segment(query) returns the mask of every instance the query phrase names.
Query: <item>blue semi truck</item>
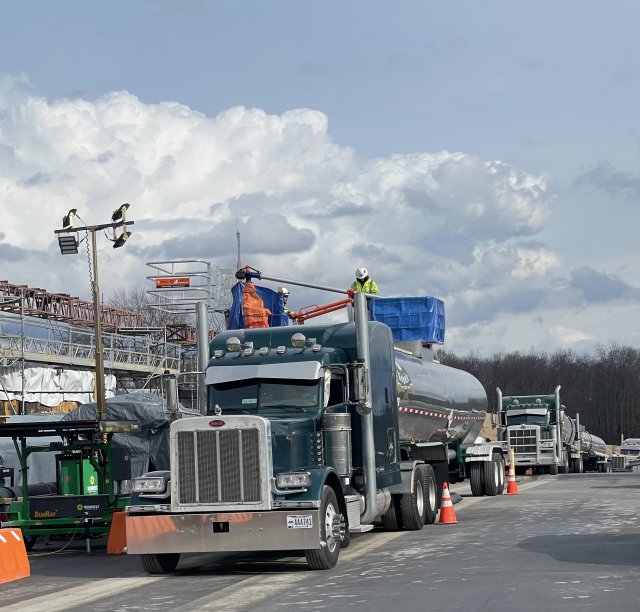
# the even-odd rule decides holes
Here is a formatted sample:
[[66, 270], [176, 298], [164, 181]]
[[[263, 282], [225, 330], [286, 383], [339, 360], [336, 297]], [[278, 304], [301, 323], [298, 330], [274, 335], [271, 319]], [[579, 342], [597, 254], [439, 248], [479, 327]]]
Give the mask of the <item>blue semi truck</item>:
[[[375, 304], [402, 310], [408, 302], [354, 294], [352, 322], [227, 330], [210, 342], [210, 360], [206, 369], [207, 405], [204, 416], [174, 421], [170, 432], [171, 470], [143, 475], [135, 481], [126, 519], [127, 553], [140, 556], [144, 569], [153, 574], [174, 571], [182, 553], [303, 550], [312, 570], [335, 567], [341, 549], [348, 546], [351, 535], [370, 531], [378, 524], [388, 530], [417, 530], [436, 520], [444, 484], [470, 479], [474, 495], [497, 495], [503, 491], [506, 443], [477, 443], [488, 403], [482, 384], [469, 374], [434, 361], [431, 344], [422, 338], [393, 342], [401, 332], [393, 322], [414, 321], [416, 313], [387, 317], [387, 323], [371, 319]], [[260, 279], [302, 285], [306, 284], [257, 274]]]

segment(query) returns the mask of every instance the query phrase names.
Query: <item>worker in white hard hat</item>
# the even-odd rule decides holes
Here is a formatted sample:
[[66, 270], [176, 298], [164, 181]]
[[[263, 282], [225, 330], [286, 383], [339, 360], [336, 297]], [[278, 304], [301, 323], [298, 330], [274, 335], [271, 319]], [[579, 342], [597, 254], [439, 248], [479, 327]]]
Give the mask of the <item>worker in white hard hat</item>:
[[364, 267], [358, 267], [355, 272], [355, 276], [356, 280], [351, 284], [351, 290], [356, 291], [377, 295], [379, 294], [379, 290], [376, 284], [369, 276], [368, 270]]
[[292, 320], [295, 320], [297, 317], [296, 313], [292, 311], [287, 307], [287, 303], [289, 295], [289, 290], [285, 287], [279, 287], [278, 292], [282, 294], [283, 298], [284, 306], [283, 312]]

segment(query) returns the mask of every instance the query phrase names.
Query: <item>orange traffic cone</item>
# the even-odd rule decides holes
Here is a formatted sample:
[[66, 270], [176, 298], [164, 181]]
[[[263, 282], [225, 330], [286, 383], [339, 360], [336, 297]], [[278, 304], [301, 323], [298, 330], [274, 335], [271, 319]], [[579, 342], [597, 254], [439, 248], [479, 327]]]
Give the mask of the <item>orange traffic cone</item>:
[[507, 479], [507, 487], [506, 494], [511, 495], [518, 494], [518, 489], [515, 477], [515, 467], [513, 461], [509, 467]]
[[457, 523], [457, 519], [455, 513], [451, 499], [447, 482], [443, 482], [443, 487], [439, 520], [438, 522], [442, 524], [453, 524]]

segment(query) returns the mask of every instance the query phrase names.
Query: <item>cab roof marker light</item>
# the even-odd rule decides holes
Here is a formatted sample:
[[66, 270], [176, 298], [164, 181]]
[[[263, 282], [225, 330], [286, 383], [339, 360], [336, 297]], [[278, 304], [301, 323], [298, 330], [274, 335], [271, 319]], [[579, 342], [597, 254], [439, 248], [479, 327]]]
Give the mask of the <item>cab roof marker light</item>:
[[264, 356], [269, 354], [270, 350], [270, 347], [266, 346], [267, 347], [261, 347], [259, 350], [260, 355]]
[[306, 338], [303, 334], [298, 332], [298, 333], [293, 334], [291, 338], [291, 343], [294, 348], [304, 348], [306, 343]]
[[222, 358], [224, 355], [224, 351], [220, 349], [214, 351], [214, 358], [219, 359], [217, 358]]
[[244, 346], [243, 355], [246, 356], [251, 356], [254, 352], [253, 342], [247, 342]]
[[311, 348], [313, 352], [318, 352], [321, 350], [321, 346], [320, 344], [314, 343]]
[[240, 339], [234, 336], [231, 337], [226, 340], [226, 346], [228, 351], [231, 352], [239, 352], [241, 348], [241, 344]]
[[284, 355], [286, 352], [286, 347], [281, 345], [277, 347], [276, 352], [279, 355]]

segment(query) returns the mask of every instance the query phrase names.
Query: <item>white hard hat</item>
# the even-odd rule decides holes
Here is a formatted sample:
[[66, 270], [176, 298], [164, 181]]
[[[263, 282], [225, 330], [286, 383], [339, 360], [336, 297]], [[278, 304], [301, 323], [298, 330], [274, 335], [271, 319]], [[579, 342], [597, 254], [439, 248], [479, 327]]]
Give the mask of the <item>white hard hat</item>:
[[368, 270], [364, 267], [358, 267], [356, 270], [355, 275], [356, 279], [361, 280], [362, 280], [368, 276]]
[[285, 287], [279, 287], [278, 290], [278, 292], [282, 293], [284, 295], [289, 295], [289, 292], [287, 288]]

